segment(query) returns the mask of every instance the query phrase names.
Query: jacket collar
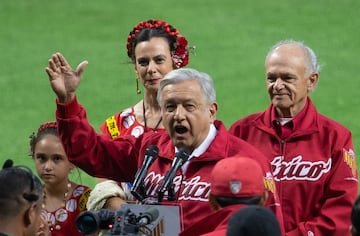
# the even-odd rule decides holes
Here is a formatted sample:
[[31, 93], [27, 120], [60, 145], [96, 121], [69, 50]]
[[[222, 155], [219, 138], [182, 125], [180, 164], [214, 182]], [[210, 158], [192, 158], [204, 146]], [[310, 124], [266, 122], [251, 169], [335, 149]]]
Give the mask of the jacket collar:
[[[293, 132], [291, 136], [303, 135], [315, 132], [318, 130], [318, 113], [314, 105], [308, 96], [307, 102], [305, 107], [293, 121]], [[258, 115], [254, 120], [254, 125], [260, 129], [264, 131], [276, 135], [274, 123], [275, 117], [275, 108], [271, 103], [268, 108], [263, 112]]]

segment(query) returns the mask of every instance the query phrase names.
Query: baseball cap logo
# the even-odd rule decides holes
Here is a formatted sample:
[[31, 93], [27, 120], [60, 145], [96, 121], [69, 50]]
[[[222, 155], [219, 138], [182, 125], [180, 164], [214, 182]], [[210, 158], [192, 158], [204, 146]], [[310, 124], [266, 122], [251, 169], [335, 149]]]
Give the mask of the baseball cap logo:
[[240, 192], [242, 185], [240, 181], [230, 181], [230, 189], [231, 193], [236, 194]]

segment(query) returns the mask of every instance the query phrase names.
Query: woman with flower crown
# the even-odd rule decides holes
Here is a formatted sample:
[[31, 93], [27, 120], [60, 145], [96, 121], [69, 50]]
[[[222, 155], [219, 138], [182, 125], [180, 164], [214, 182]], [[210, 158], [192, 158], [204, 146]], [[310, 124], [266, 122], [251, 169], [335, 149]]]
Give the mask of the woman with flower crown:
[[143, 133], [148, 131], [152, 132], [163, 131], [164, 129], [161, 122], [160, 108], [156, 98], [160, 81], [164, 75], [176, 68], [184, 67], [188, 64], [189, 56], [186, 38], [180, 34], [178, 30], [164, 21], [158, 20], [150, 20], [141, 22], [133, 28], [128, 37], [127, 42], [127, 54], [134, 65], [136, 76], [136, 91], [140, 95], [139, 80], [144, 88], [144, 96], [138, 103], [108, 118], [101, 127], [102, 132], [110, 138], [115, 138], [121, 135], [130, 134], [137, 137]]
[[[114, 139], [119, 136], [130, 134], [136, 138], [145, 132], [165, 132], [161, 118], [160, 108], [156, 97], [160, 81], [166, 74], [172, 70], [186, 66], [189, 61], [188, 43], [185, 37], [175, 28], [166, 22], [161, 20], [153, 19], [138, 23], [129, 33], [126, 46], [127, 50], [127, 54], [134, 66], [136, 77], [136, 90], [137, 94], [141, 94], [141, 90], [139, 87], [139, 81], [143, 86], [143, 97], [138, 103], [119, 112], [110, 117], [102, 124], [100, 128], [104, 136], [110, 139]], [[91, 210], [98, 210], [104, 207], [113, 210], [117, 210], [121, 204], [128, 200], [132, 199], [129, 189], [129, 185], [124, 183], [119, 186], [117, 183], [111, 180], [100, 179], [100, 183], [95, 186], [90, 196], [87, 207]], [[76, 81], [80, 82], [81, 75], [88, 61], [83, 61], [77, 68], [77, 72], [65, 74], [64, 76], [71, 76]], [[57, 56], [64, 58], [61, 54], [56, 54], [50, 59], [49, 64], [56, 63]]]
[[40, 230], [50, 233], [38, 233], [38, 235], [50, 235], [54, 236], [69, 235], [83, 235], [76, 229], [75, 221], [79, 213], [86, 210], [86, 205], [91, 189], [87, 186], [76, 183], [70, 180], [69, 176], [75, 166], [69, 162], [57, 131], [57, 126], [55, 122], [47, 122], [40, 126], [36, 134], [34, 132], [30, 137], [30, 154], [34, 161], [37, 173], [44, 184], [43, 189], [42, 217], [48, 225], [48, 227], [44, 227]]

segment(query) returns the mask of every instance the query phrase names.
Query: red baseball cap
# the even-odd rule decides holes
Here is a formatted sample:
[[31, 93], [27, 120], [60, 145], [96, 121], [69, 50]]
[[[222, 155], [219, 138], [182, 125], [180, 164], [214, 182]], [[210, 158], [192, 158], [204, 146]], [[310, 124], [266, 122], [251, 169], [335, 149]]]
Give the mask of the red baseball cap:
[[211, 173], [211, 194], [216, 196], [231, 197], [248, 197], [259, 196], [263, 194], [265, 190], [264, 177], [262, 169], [259, 163], [256, 161], [247, 157], [239, 156], [235, 156], [231, 157], [225, 158], [217, 162], [213, 169]]

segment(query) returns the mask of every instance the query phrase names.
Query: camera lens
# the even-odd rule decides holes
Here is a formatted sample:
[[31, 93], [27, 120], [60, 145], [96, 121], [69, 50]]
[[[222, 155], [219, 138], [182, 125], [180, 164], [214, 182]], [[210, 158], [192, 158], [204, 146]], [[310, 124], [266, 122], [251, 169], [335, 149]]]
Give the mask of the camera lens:
[[99, 230], [104, 229], [109, 229], [110, 226], [113, 225], [114, 221], [114, 212], [111, 211], [106, 209], [102, 209], [99, 211], [87, 211], [83, 212], [77, 217], [76, 222], [76, 226], [78, 230], [82, 233], [86, 235], [92, 234]]
[[83, 214], [79, 215], [76, 221], [76, 225], [79, 231], [86, 235], [94, 233], [98, 230], [98, 226], [97, 222], [96, 217], [92, 212], [84, 212]]

